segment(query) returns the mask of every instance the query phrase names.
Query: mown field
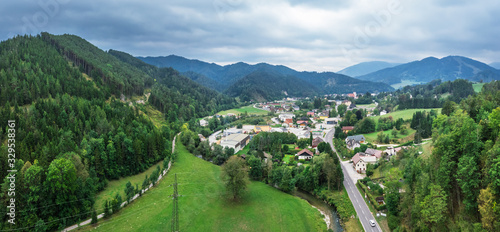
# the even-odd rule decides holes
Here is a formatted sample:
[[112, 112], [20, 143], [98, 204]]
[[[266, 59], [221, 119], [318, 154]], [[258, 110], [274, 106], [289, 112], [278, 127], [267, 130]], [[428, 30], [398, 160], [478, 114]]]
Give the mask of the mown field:
[[181, 231], [326, 231], [326, 226], [319, 211], [311, 207], [306, 201], [275, 189], [261, 182], [251, 182], [243, 199], [237, 202], [228, 199], [225, 193], [223, 184], [220, 179], [220, 167], [195, 157], [187, 151], [183, 145], [177, 143], [176, 148], [179, 152], [178, 157], [167, 177], [142, 197], [138, 199], [108, 219], [100, 220], [98, 226], [86, 226], [80, 231], [169, 231], [171, 226], [172, 208], [172, 200], [170, 196], [173, 192], [174, 173], [177, 173], [179, 198], [179, 222]]
[[216, 114], [223, 115], [227, 115], [228, 113], [232, 113], [238, 115], [238, 114], [242, 114], [246, 112], [250, 115], [267, 115], [268, 113], [269, 112], [261, 109], [254, 108], [253, 105], [248, 105], [250, 106], [247, 106], [235, 109], [225, 110], [227, 111], [222, 111]]

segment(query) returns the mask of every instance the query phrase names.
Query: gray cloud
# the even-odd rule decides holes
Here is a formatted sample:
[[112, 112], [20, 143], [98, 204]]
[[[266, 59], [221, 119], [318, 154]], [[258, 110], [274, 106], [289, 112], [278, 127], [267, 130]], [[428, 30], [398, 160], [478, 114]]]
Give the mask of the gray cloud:
[[154, 0], [145, 2], [136, 0], [113, 1], [39, 0], [23, 0], [5, 2], [0, 10], [0, 41], [17, 34], [29, 33], [34, 34], [44, 31], [56, 34], [70, 33], [81, 36], [104, 50], [115, 49], [142, 56], [154, 56], [174, 54], [224, 64], [241, 61], [251, 63], [266, 62], [286, 65], [299, 70], [336, 71], [361, 61], [380, 60], [392, 62], [406, 62], [431, 56], [461, 55], [471, 57], [488, 63], [500, 60], [500, 45], [497, 41], [500, 36], [500, 18], [495, 16], [500, 9], [500, 1], [488, 0], [479, 2], [444, 0], [437, 1], [389, 0], [378, 1], [362, 0], [351, 1], [329, 0], [315, 0], [311, 1], [285, 0], [268, 1], [260, 0], [214, 0], [210, 1], [182, 0], [166, 1]]

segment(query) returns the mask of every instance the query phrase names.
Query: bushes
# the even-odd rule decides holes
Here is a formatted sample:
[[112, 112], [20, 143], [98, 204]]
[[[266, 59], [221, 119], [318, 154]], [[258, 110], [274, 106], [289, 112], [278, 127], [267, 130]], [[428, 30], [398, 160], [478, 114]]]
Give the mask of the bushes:
[[[369, 200], [377, 211], [385, 210], [386, 209], [386, 205], [378, 205], [376, 200], [370, 192], [367, 187], [362, 181], [358, 181], [357, 185], [361, 187], [368, 197]], [[379, 184], [373, 184], [373, 186], [377, 185]], [[377, 187], [380, 188], [380, 187], [381, 186]], [[371, 187], [370, 187], [371, 189], [373, 188]], [[376, 188], [375, 186], [375, 188], [374, 191]]]
[[344, 189], [340, 192], [332, 192], [325, 189], [321, 190], [316, 192], [318, 193], [316, 194], [318, 198], [328, 202], [329, 204], [334, 206], [337, 210], [337, 212], [342, 220], [346, 221], [347, 220], [353, 215], [357, 215], [356, 214], [355, 210], [349, 198], [345, 189]]

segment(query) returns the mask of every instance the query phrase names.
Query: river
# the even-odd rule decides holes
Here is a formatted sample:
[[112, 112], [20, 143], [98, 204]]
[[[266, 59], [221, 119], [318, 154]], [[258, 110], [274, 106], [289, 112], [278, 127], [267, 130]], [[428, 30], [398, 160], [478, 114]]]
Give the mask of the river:
[[305, 200], [311, 205], [315, 208], [317, 208], [324, 216], [325, 214], [325, 221], [328, 225], [328, 229], [332, 229], [335, 232], [339, 232], [343, 231], [343, 229], [340, 223], [338, 215], [336, 211], [333, 207], [319, 199], [308, 193], [303, 191], [297, 190], [294, 195], [301, 198]]

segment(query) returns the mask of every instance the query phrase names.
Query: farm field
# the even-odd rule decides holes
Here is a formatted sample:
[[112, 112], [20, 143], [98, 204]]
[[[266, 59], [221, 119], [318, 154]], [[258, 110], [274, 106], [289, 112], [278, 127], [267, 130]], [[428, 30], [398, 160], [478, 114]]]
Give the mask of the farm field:
[[97, 226], [88, 226], [81, 229], [83, 231], [97, 230], [102, 231], [168, 231], [171, 225], [172, 207], [172, 200], [170, 196], [173, 192], [174, 173], [177, 173], [179, 198], [179, 222], [181, 231], [326, 231], [326, 225], [319, 211], [311, 206], [304, 200], [282, 192], [261, 182], [251, 182], [242, 200], [236, 202], [228, 200], [225, 193], [223, 184], [220, 179], [221, 168], [196, 157], [189, 153], [182, 144], [177, 143], [178, 157], [167, 177], [142, 197], [138, 199], [108, 219], [101, 220]]
[[268, 113], [269, 112], [261, 109], [254, 108], [253, 105], [248, 105], [250, 106], [247, 106], [235, 109], [225, 110], [227, 111], [222, 111], [216, 114], [222, 115], [226, 115], [229, 113], [231, 113], [236, 114], [236, 115], [245, 113], [245, 111], [250, 115], [254, 114], [255, 115], [267, 115]]

